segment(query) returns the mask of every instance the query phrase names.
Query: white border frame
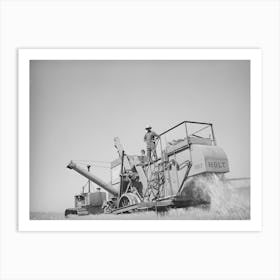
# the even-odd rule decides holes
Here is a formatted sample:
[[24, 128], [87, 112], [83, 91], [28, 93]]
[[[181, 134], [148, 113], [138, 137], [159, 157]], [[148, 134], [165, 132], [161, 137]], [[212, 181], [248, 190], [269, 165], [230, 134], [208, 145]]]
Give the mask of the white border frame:
[[[18, 49], [18, 98], [19, 102], [18, 125], [19, 134], [18, 145], [18, 198], [19, 202], [18, 207], [18, 231], [78, 231], [122, 231], [261, 231], [262, 227], [262, 160], [260, 151], [262, 148], [262, 129], [260, 129], [262, 122], [262, 84], [261, 49]], [[251, 220], [29, 220], [29, 93], [29, 73], [30, 60], [250, 60], [251, 64], [250, 79], [251, 115], [251, 207]]]

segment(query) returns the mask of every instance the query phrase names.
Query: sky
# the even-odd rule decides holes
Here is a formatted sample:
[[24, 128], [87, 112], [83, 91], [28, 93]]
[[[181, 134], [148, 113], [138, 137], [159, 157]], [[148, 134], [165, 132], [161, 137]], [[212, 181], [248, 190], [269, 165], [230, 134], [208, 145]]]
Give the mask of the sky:
[[114, 137], [118, 136], [127, 154], [139, 154], [141, 149], [146, 149], [143, 140], [146, 125], [150, 124], [158, 134], [183, 121], [197, 121], [213, 123], [218, 145], [223, 148], [229, 159], [230, 172], [226, 176], [230, 178], [250, 177], [250, 61], [189, 61], [142, 61], [47, 61], [33, 60], [30, 66], [30, 211], [61, 211], [74, 206], [74, 195], [80, 192], [87, 180], [74, 171], [65, 167], [72, 160], [94, 160], [92, 172], [105, 181], [110, 181], [109, 163], [118, 157], [114, 144]]

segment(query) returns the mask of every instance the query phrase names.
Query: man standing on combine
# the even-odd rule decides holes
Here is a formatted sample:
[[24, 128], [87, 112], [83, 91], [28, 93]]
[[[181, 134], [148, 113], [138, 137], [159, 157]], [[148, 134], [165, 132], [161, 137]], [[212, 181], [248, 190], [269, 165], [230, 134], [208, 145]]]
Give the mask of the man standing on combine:
[[155, 161], [156, 159], [157, 161], [156, 145], [155, 143], [156, 139], [158, 136], [155, 132], [151, 130], [153, 128], [149, 125], [147, 125], [145, 129], [147, 130], [147, 131], [144, 137], [144, 141], [146, 142], [147, 148], [147, 153], [148, 161], [150, 162], [152, 158], [153, 155]]

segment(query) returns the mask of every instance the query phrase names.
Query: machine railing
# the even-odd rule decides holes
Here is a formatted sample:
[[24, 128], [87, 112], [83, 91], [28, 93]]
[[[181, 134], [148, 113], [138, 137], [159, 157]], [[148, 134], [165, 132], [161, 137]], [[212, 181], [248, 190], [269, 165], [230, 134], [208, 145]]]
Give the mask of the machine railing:
[[167, 146], [171, 146], [181, 142], [187, 144], [184, 146], [190, 146], [191, 143], [196, 139], [202, 138], [207, 139], [211, 142], [211, 145], [216, 145], [216, 141], [215, 137], [212, 123], [200, 122], [188, 121], [184, 121], [180, 123], [161, 133], [159, 135], [155, 143], [158, 156], [158, 160], [162, 159], [163, 151], [166, 151]]
[[159, 137], [167, 133], [172, 130], [173, 130], [181, 125], [186, 124], [186, 125], [189, 124], [193, 124], [204, 125], [211, 126], [212, 128], [212, 124], [210, 123], [200, 122], [188, 121], [184, 121], [180, 123], [161, 133], [160, 135], [159, 133]]

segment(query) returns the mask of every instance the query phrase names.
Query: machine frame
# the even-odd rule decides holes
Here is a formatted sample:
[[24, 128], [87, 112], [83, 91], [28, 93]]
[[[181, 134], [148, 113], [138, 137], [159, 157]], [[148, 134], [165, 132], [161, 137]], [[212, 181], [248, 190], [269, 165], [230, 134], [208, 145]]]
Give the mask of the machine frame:
[[[165, 211], [171, 208], [179, 208], [210, 203], [210, 197], [206, 194], [199, 197], [191, 192], [197, 191], [192, 186], [186, 187], [192, 177], [210, 172], [223, 174], [229, 171], [227, 158], [222, 149], [218, 147], [214, 133], [213, 124], [202, 122], [184, 121], [159, 134], [155, 142], [155, 148], [160, 157], [142, 160], [140, 156], [135, 156], [127, 155], [120, 142], [119, 138], [114, 138], [114, 144], [119, 155], [120, 163], [119, 183], [115, 184], [107, 184], [89, 172], [78, 167], [75, 163], [71, 162], [67, 167], [75, 170], [79, 173], [108, 191], [110, 198], [103, 205], [104, 212], [116, 214], [147, 210]], [[181, 138], [171, 141], [167, 141], [168, 135], [172, 135], [177, 129], [181, 130]], [[203, 137], [197, 134], [207, 131], [208, 135]]]

